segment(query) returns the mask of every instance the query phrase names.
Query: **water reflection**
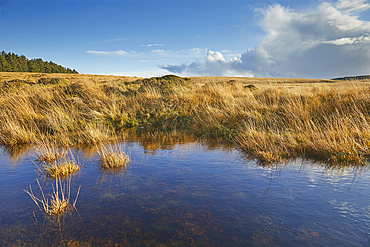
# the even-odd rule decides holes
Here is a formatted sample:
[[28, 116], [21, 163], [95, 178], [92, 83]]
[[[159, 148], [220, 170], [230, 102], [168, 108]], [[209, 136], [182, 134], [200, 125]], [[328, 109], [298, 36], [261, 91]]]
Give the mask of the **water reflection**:
[[207, 147], [210, 150], [215, 149], [228, 150], [232, 150], [235, 145], [228, 143], [229, 144], [222, 143], [222, 144], [214, 141], [200, 140], [193, 135], [175, 131], [173, 131], [165, 134], [156, 132], [152, 133], [145, 132], [141, 133], [136, 132], [134, 133], [128, 133], [127, 138], [128, 141], [136, 142], [141, 144], [144, 149], [146, 153], [151, 154], [149, 153], [156, 154], [156, 151], [161, 150], [170, 150], [174, 149], [177, 145], [184, 144], [198, 143], [201, 141], [202, 145]]
[[[96, 150], [92, 147], [74, 150], [74, 155], [80, 159], [84, 166], [72, 178], [72, 189], [81, 185], [81, 192], [78, 201], [78, 214], [67, 214], [60, 226], [44, 218], [43, 214], [36, 212], [37, 223], [32, 213], [35, 209], [31, 201], [23, 191], [31, 182], [34, 187], [35, 176], [32, 160], [32, 154], [25, 154], [16, 170], [12, 168], [6, 157], [2, 157], [1, 173], [6, 179], [0, 179], [0, 187], [8, 190], [0, 190], [0, 196], [3, 200], [0, 206], [0, 235], [5, 237], [0, 239], [0, 245], [18, 244], [23, 245], [85, 245], [102, 246], [106, 245], [131, 246], [186, 246], [190, 245], [199, 246], [311, 246], [365, 246], [369, 244], [368, 232], [370, 221], [369, 189], [370, 175], [368, 167], [332, 167], [300, 159], [292, 160], [284, 164], [260, 165], [246, 157], [234, 147], [217, 144], [211, 145], [197, 142], [194, 137], [173, 133], [169, 136], [147, 135], [128, 136], [122, 147], [129, 154], [131, 162], [127, 168], [118, 172], [101, 170], [96, 162]], [[46, 187], [50, 181], [44, 181]]]
[[34, 151], [33, 147], [30, 145], [21, 145], [17, 146], [1, 146], [0, 149], [0, 157], [8, 159], [11, 163], [11, 164], [15, 165], [20, 163], [22, 159], [23, 158]]

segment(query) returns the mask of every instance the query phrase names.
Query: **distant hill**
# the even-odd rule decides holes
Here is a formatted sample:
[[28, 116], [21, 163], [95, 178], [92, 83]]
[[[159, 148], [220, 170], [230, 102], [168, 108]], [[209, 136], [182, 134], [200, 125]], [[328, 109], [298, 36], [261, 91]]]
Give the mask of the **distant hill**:
[[74, 73], [79, 74], [76, 70], [63, 67], [52, 62], [43, 61], [42, 59], [28, 59], [24, 56], [19, 56], [13, 53], [2, 51], [0, 58], [0, 72], [29, 72], [52, 73]]
[[334, 78], [331, 80], [363, 80], [370, 79], [370, 75], [364, 75], [360, 76], [350, 76], [346, 77]]

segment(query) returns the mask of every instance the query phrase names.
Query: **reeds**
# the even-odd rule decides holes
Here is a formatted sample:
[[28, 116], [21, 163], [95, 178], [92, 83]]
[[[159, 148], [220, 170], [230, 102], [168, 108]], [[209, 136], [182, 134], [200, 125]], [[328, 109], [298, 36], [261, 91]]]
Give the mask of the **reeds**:
[[254, 156], [261, 159], [270, 159], [270, 162], [279, 161], [285, 158], [301, 156], [336, 163], [365, 165], [369, 157], [370, 145], [369, 112], [370, 106], [367, 85], [352, 83], [345, 86], [337, 85], [337, 88], [323, 87], [315, 91], [302, 92], [297, 90], [290, 93], [285, 93], [279, 90], [275, 90], [264, 95], [258, 94], [261, 109], [256, 109], [261, 115], [257, 118], [243, 119], [241, 130], [235, 139], [242, 149]]
[[99, 156], [98, 160], [101, 168], [109, 170], [112, 169], [112, 170], [124, 168], [128, 164], [130, 160], [128, 155], [119, 147], [110, 145], [101, 145], [98, 152], [98, 156]]
[[38, 156], [37, 161], [50, 163], [48, 162], [55, 162], [62, 159], [66, 154], [65, 150], [59, 149], [55, 141], [52, 141], [47, 139], [41, 141], [37, 143], [37, 148], [36, 152]]
[[42, 164], [42, 168], [47, 175], [48, 177], [55, 178], [63, 178], [68, 176], [80, 170], [80, 166], [75, 163], [74, 161], [68, 160], [64, 160], [60, 162], [48, 163]]
[[[175, 77], [170, 78], [176, 81], [152, 80], [129, 82], [120, 77], [110, 77], [108, 81], [99, 77], [76, 75], [70, 75], [63, 84], [49, 85], [27, 85], [11, 91], [0, 90], [0, 143], [9, 146], [38, 142], [45, 139], [52, 140], [62, 146], [68, 146], [76, 144], [96, 144], [119, 139], [126, 128], [137, 128], [143, 131], [165, 131], [182, 129], [207, 139], [235, 143], [253, 158], [257, 158], [263, 162], [277, 162], [287, 158], [300, 156], [345, 164], [366, 164], [370, 156], [370, 81], [351, 81], [347, 82], [300, 79], [222, 78], [197, 78], [184, 82]], [[103, 156], [102, 160], [116, 159]], [[121, 157], [117, 160], [125, 160]]]
[[79, 188], [74, 201], [73, 202], [70, 200], [71, 190], [71, 179], [69, 178], [66, 183], [63, 184], [61, 179], [55, 179], [55, 188], [53, 185], [53, 191], [48, 196], [50, 198], [46, 197], [40, 184], [38, 180], [36, 180], [38, 184], [42, 197], [41, 199], [35, 196], [32, 190], [31, 185], [29, 191], [24, 190], [31, 198], [33, 200], [40, 210], [44, 210], [46, 214], [51, 215], [58, 216], [65, 213], [71, 206], [75, 208], [80, 190], [81, 186]]
[[[79, 170], [80, 168], [73, 156], [71, 150], [69, 150], [69, 156], [66, 150], [58, 147], [56, 142], [48, 139], [44, 139], [38, 143], [37, 155], [38, 153], [37, 161], [42, 163], [41, 167], [37, 166], [40, 173], [52, 178], [55, 179], [55, 185], [52, 186], [52, 192], [46, 198], [38, 179], [36, 180], [42, 196], [41, 199], [35, 196], [30, 185], [30, 191], [24, 190], [31, 198], [39, 208], [44, 210], [46, 214], [51, 215], [58, 216], [65, 213], [71, 205], [74, 209], [75, 207], [80, 190], [80, 186], [73, 204], [70, 200], [71, 188], [71, 174]], [[66, 183], [62, 183], [62, 178], [66, 178]]]
[[55, 141], [51, 141], [46, 139], [39, 143], [38, 144], [37, 155], [38, 153], [37, 161], [42, 163], [41, 167], [37, 166], [41, 172], [46, 174], [47, 176], [55, 179], [58, 178], [64, 178], [80, 170], [80, 166], [77, 163], [70, 149], [69, 152], [69, 156], [67, 150], [58, 147]]

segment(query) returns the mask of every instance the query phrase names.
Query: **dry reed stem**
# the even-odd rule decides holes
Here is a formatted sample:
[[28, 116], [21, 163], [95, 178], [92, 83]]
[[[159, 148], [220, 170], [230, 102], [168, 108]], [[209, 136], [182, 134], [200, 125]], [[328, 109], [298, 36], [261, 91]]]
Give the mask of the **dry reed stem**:
[[63, 185], [61, 179], [56, 179], [55, 183], [52, 187], [54, 191], [49, 195], [50, 199], [46, 198], [42, 188], [38, 180], [36, 180], [40, 189], [42, 197], [41, 199], [35, 196], [30, 185], [30, 191], [23, 190], [28, 194], [38, 207], [41, 210], [40, 204], [42, 208], [46, 214], [51, 215], [58, 216], [65, 213], [68, 209], [70, 205], [74, 208], [76, 204], [79, 194], [81, 186], [79, 188], [74, 201], [71, 205], [70, 196], [70, 187], [71, 179], [68, 179], [68, 183], [64, 184]]
[[129, 156], [119, 147], [115, 146], [115, 147], [110, 144], [105, 146], [101, 145], [98, 151], [99, 159], [99, 161], [101, 168], [106, 169], [111, 169], [124, 168], [129, 162]]
[[67, 153], [66, 149], [62, 149], [58, 147], [56, 142], [46, 139], [45, 139], [38, 143], [38, 147], [37, 154], [38, 154], [37, 161], [41, 162], [43, 163], [41, 169], [39, 166], [39, 170], [43, 172], [48, 176], [54, 178], [63, 178], [68, 176], [71, 174], [80, 170], [80, 166], [77, 163], [70, 149], [69, 154], [70, 157], [66, 157]]
[[41, 162], [54, 162], [62, 159], [66, 154], [65, 150], [59, 149], [55, 141], [47, 140], [49, 139], [44, 139], [38, 143], [38, 148], [36, 152], [38, 156], [37, 160]]

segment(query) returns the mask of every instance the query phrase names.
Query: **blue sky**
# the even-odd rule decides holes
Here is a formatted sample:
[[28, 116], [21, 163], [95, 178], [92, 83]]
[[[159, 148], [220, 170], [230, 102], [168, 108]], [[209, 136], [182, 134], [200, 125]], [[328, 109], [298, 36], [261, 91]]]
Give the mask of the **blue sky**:
[[210, 75], [233, 76], [325, 78], [362, 74], [370, 74], [370, 2], [365, 0], [313, 1], [309, 0], [293, 1], [284, 0], [270, 1], [239, 0], [215, 1], [176, 0], [158, 1], [153, 0], [139, 1], [74, 1], [54, 0], [44, 1], [22, 0], [0, 0], [0, 50], [11, 52], [31, 58], [40, 58], [51, 61], [87, 74], [104, 74], [148, 77], [175, 74], [182, 76]]

